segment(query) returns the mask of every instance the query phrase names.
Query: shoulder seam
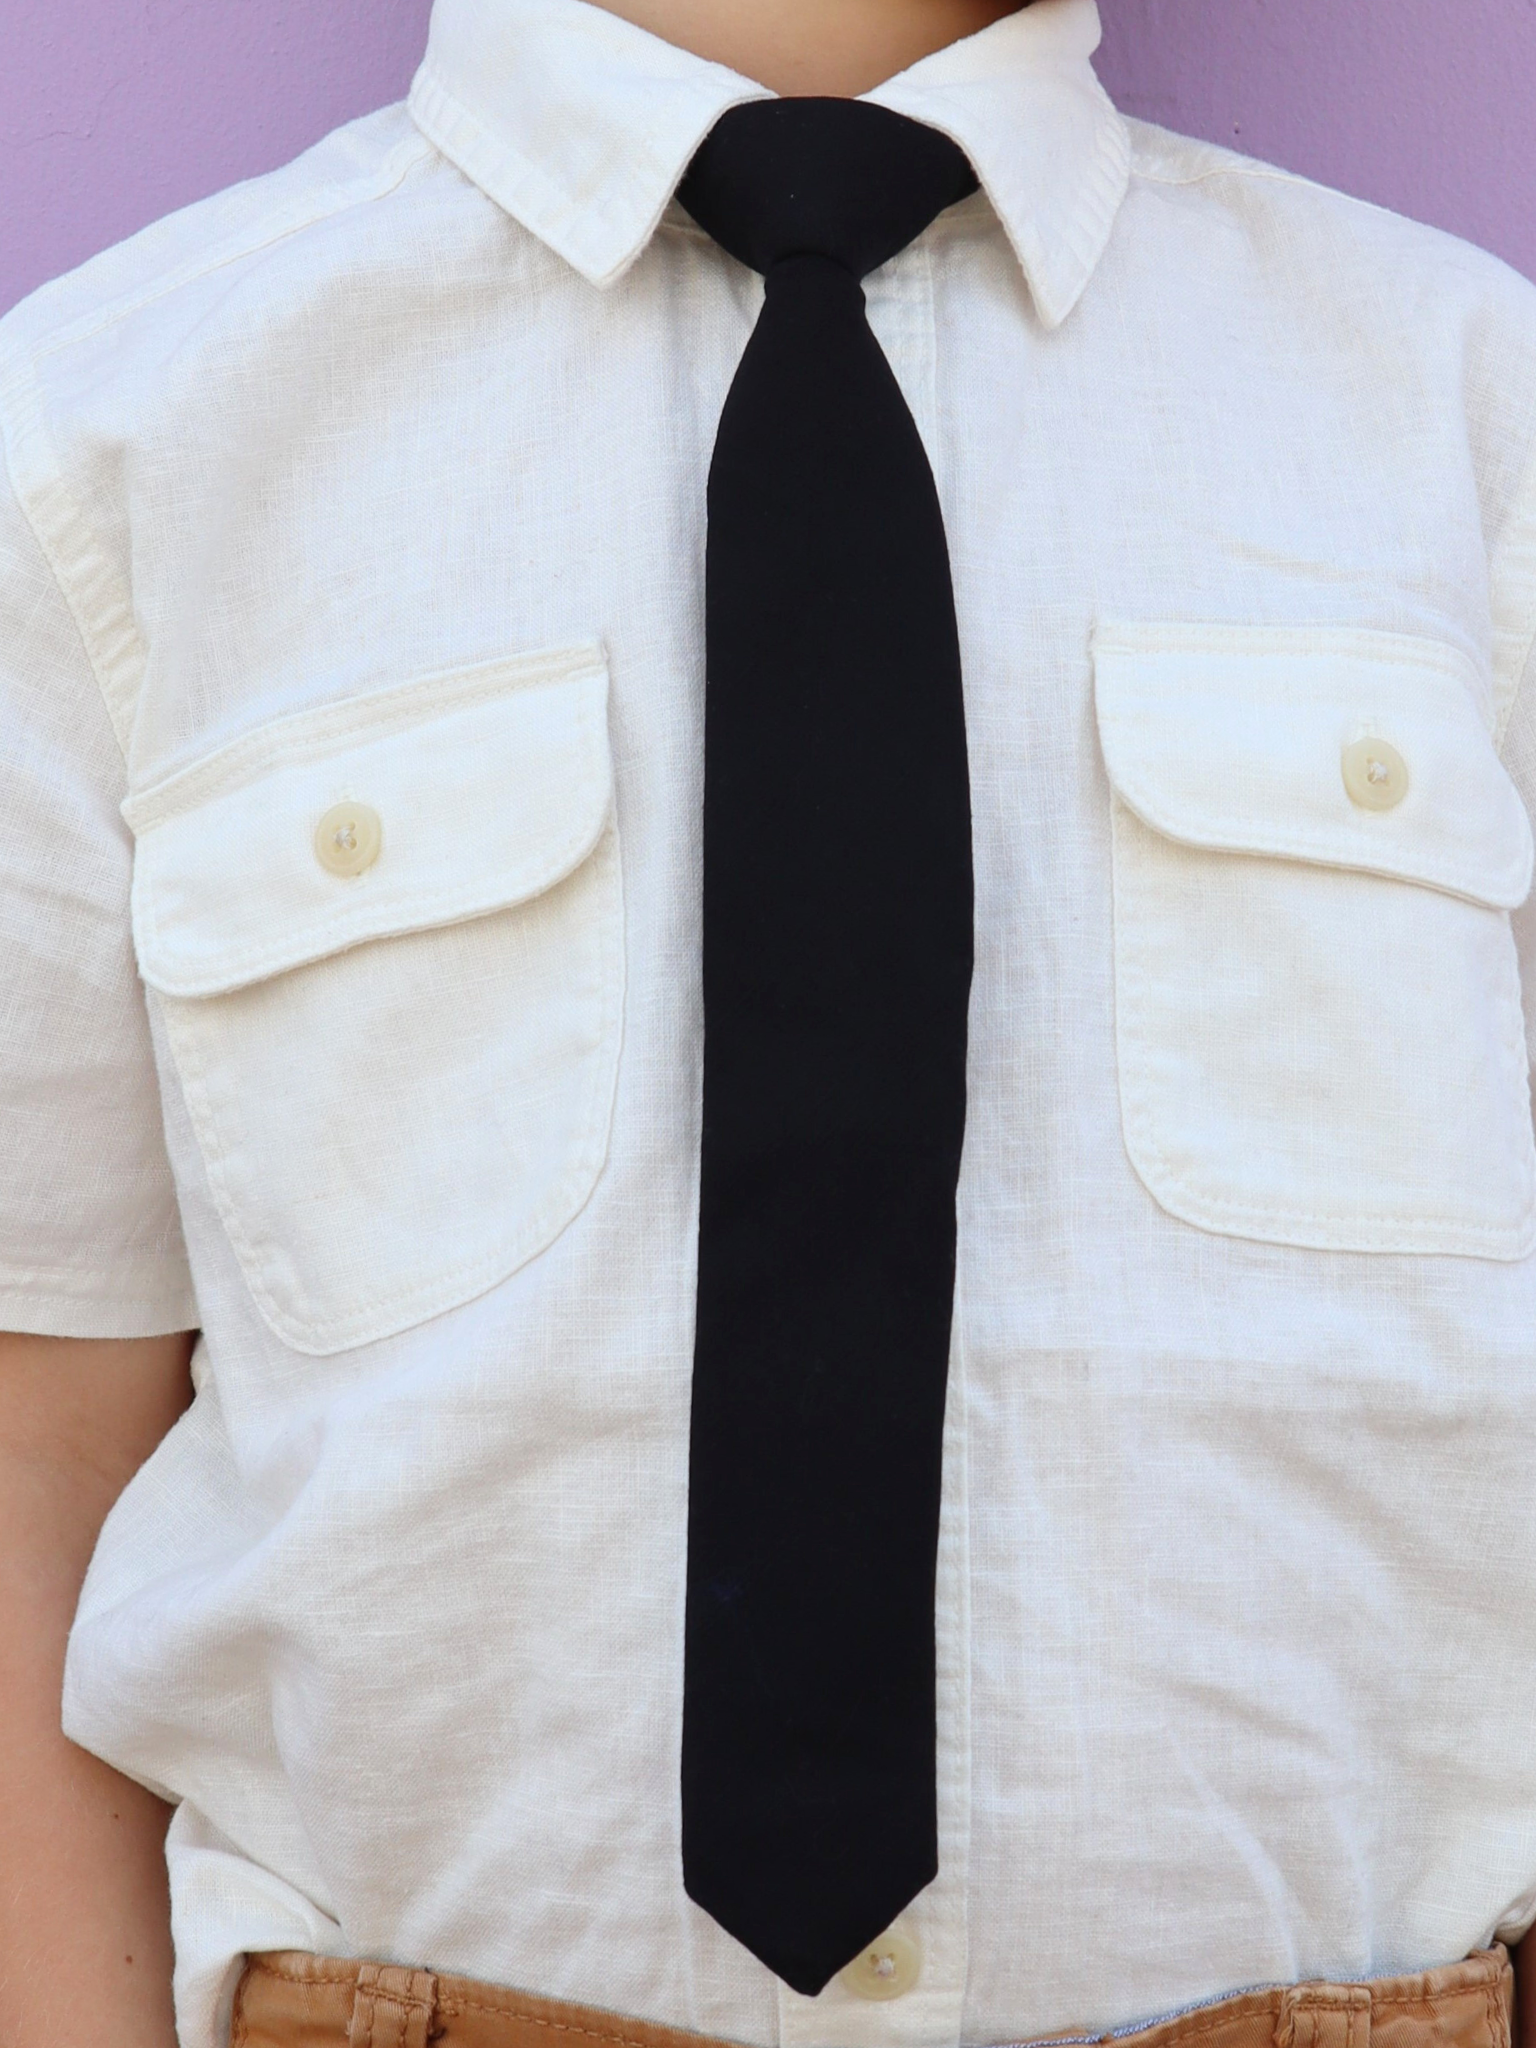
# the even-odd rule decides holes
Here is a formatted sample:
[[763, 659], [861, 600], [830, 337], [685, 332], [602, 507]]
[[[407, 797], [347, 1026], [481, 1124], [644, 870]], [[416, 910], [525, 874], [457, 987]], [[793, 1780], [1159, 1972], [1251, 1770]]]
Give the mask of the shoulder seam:
[[[82, 532], [82, 552], [96, 549], [78, 508], [57, 474], [36, 480], [41, 495], [58, 497], [60, 518], [46, 518], [23, 482], [20, 433], [30, 427], [34, 436], [46, 442], [46, 428], [29, 364], [16, 364], [0, 382], [0, 450], [18, 507], [39, 548], [73, 622], [108, 715], [117, 742], [126, 764], [129, 735], [125, 706], [118, 702], [111, 679], [113, 664], [67, 574], [61, 559], [62, 523], [72, 517]], [[23, 401], [29, 419], [13, 424], [6, 401], [14, 396]], [[110, 574], [104, 555], [99, 566]]]
[[174, 266], [137, 292], [130, 292], [100, 308], [81, 315], [31, 345], [29, 352], [35, 362], [99, 333], [203, 277], [279, 243], [309, 227], [391, 195], [418, 165], [437, 153], [429, 140], [418, 131], [398, 143], [368, 178], [328, 186], [307, 201], [273, 209], [202, 254]]
[[1196, 147], [1221, 152], [1225, 159], [1182, 177], [1133, 160], [1131, 174], [1134, 179], [1170, 189], [1183, 189], [1227, 178], [1243, 181], [1280, 183], [1346, 208], [1438, 240], [1449, 248], [1463, 250], [1516, 276], [1522, 275], [1507, 260], [1457, 232], [1399, 211], [1387, 205], [1304, 174], [1224, 150], [1221, 144], [1197, 142]]
[[1331, 193], [1352, 203], [1369, 206], [1373, 203], [1319, 184], [1298, 173], [1256, 162], [1231, 161], [1217, 164], [1181, 177], [1133, 164], [1132, 175], [1143, 181], [1177, 187], [1192, 185], [1223, 177], [1231, 177], [1287, 183]]
[[304, 205], [275, 209], [194, 260], [175, 265], [144, 288], [74, 320], [36, 342], [0, 352], [0, 447], [19, 507], [35, 537], [79, 633], [125, 762], [128, 756], [135, 708], [146, 661], [127, 576], [100, 544], [65, 479], [52, 438], [37, 372], [42, 361], [115, 325], [197, 279], [276, 244], [314, 224], [390, 195], [418, 165], [437, 155], [431, 142], [417, 131], [400, 142], [366, 180], [333, 185]]

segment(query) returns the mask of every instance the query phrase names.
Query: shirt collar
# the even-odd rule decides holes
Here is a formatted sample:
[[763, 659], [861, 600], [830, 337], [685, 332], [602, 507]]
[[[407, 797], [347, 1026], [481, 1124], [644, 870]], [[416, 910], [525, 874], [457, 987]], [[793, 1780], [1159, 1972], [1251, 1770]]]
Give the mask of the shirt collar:
[[[745, 77], [676, 48], [585, 0], [435, 0], [426, 56], [412, 88], [410, 110], [428, 139], [490, 197], [597, 286], [621, 276], [645, 247], [698, 145], [727, 107], [773, 95]], [[865, 96], [945, 132], [967, 153], [1027, 276], [1040, 317], [1053, 328], [1073, 309], [1105, 247], [1128, 182], [1130, 149], [1126, 129], [1090, 66], [1101, 35], [1096, 0], [1036, 0], [1034, 5], [924, 59]]]

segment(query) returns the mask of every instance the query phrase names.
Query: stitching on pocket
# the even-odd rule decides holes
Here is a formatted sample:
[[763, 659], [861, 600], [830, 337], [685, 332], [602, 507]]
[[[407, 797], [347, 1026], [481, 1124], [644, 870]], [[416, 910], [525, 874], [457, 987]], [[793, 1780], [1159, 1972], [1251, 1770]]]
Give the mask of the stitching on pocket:
[[445, 718], [500, 697], [602, 673], [606, 665], [602, 647], [594, 641], [576, 647], [501, 658], [467, 670], [455, 669], [356, 694], [324, 706], [287, 714], [235, 738], [206, 756], [174, 770], [128, 797], [122, 811], [134, 832], [146, 832], [233, 789], [243, 788], [273, 765], [301, 764], [327, 757], [337, 742], [390, 735], [420, 723], [423, 703], [430, 703], [433, 718]]
[[[1261, 1242], [1294, 1243], [1296, 1231], [1306, 1231], [1301, 1248], [1413, 1255], [1489, 1256], [1509, 1264], [1536, 1249], [1536, 1145], [1531, 1138], [1529, 1079], [1524, 1066], [1524, 1032], [1512, 939], [1500, 1015], [1504, 1048], [1526, 1077], [1519, 1133], [1525, 1134], [1521, 1167], [1523, 1198], [1521, 1213], [1509, 1226], [1481, 1224], [1437, 1210], [1381, 1209], [1374, 1214], [1290, 1208], [1234, 1198], [1196, 1185], [1171, 1164], [1158, 1136], [1159, 1121], [1146, 1086], [1147, 1057], [1158, 1041], [1146, 1028], [1151, 980], [1138, 947], [1138, 931], [1145, 926], [1128, 903], [1134, 855], [1125, 844], [1124, 818], [1133, 812], [1112, 796], [1112, 858], [1117, 1052], [1123, 1125], [1129, 1156], [1150, 1193], [1166, 1208], [1165, 1194], [1183, 1202], [1180, 1218], [1219, 1231], [1224, 1224]], [[1448, 1242], [1403, 1245], [1403, 1233], [1439, 1234]], [[1246, 857], [1196, 850], [1196, 857], [1216, 861]], [[1142, 1159], [1154, 1168], [1151, 1177], [1141, 1171]]]
[[620, 1058], [625, 984], [622, 868], [616, 823], [613, 819], [590, 859], [603, 865], [596, 880], [603, 893], [599, 947], [602, 1008], [578, 1122], [586, 1142], [505, 1243], [493, 1252], [434, 1270], [433, 1279], [394, 1289], [369, 1287], [366, 1305], [350, 1313], [296, 1318], [277, 1300], [266, 1275], [270, 1256], [249, 1234], [242, 1204], [230, 1185], [224, 1160], [250, 1146], [245, 1131], [223, 1129], [208, 1092], [206, 1064], [194, 1033], [185, 1030], [174, 1001], [162, 999], [162, 1012], [215, 1204], [254, 1300], [274, 1333], [305, 1355], [327, 1356], [361, 1343], [377, 1341], [464, 1302], [498, 1283], [547, 1248], [585, 1206], [606, 1159]]
[[1195, 652], [1206, 653], [1251, 652], [1317, 654], [1321, 651], [1340, 651], [1370, 660], [1374, 666], [1434, 669], [1462, 680], [1478, 681], [1478, 668], [1466, 652], [1451, 642], [1361, 628], [1341, 627], [1273, 627], [1170, 622], [1146, 626], [1127, 621], [1105, 621], [1094, 630], [1093, 649], [1126, 654]]
[[[356, 900], [350, 897], [339, 898], [331, 911], [312, 921], [318, 948], [291, 966], [307, 965], [351, 946], [429, 926], [446, 925], [507, 908], [557, 885], [596, 844], [609, 817], [606, 812], [595, 838], [585, 829], [556, 844], [547, 864], [547, 878], [525, 894], [517, 894], [484, 904], [484, 889], [468, 887], [447, 896], [429, 889], [395, 893], [389, 897], [390, 922], [382, 929], [331, 941], [331, 933], [355, 916]], [[226, 959], [223, 971], [232, 978], [214, 994], [228, 992], [290, 968], [271, 964], [272, 947], [251, 947]], [[144, 935], [153, 943], [164, 943], [152, 891], [143, 911]], [[585, 741], [596, 736], [597, 713], [585, 712], [572, 723]], [[187, 995], [186, 1000], [205, 999]]]
[[[1514, 908], [1515, 891], [1529, 889], [1530, 831], [1493, 744], [1482, 701], [1489, 695], [1480, 669], [1465, 654], [1446, 643], [1352, 629], [1241, 628], [1174, 624], [1143, 627], [1111, 623], [1097, 627], [1093, 637], [1096, 711], [1104, 759], [1112, 787], [1151, 828], [1177, 843], [1216, 852], [1286, 859], [1401, 878], [1496, 907]], [[1210, 661], [1240, 662], [1288, 656], [1307, 666], [1285, 676], [1265, 673], [1257, 703], [1271, 710], [1285, 709], [1312, 722], [1321, 714], [1316, 691], [1320, 664], [1331, 658], [1434, 681], [1436, 700], [1427, 706], [1410, 692], [1402, 713], [1444, 719], [1449, 705], [1469, 713], [1481, 737], [1477, 761], [1497, 775], [1511, 806], [1505, 825], [1479, 852], [1437, 842], [1431, 809], [1428, 848], [1397, 830], [1410, 816], [1412, 801], [1390, 830], [1344, 806], [1333, 820], [1315, 816], [1305, 830], [1297, 829], [1270, 805], [1255, 818], [1252, 809], [1225, 810], [1218, 785], [1193, 798], [1182, 792], [1189, 816], [1169, 807], [1152, 776], [1139, 735], [1165, 729], [1162, 696], [1109, 680], [1118, 663], [1128, 664], [1134, 680], [1136, 659], [1180, 658], [1202, 662], [1199, 691], [1211, 689]], [[1449, 699], [1439, 694], [1446, 681], [1455, 686]]]

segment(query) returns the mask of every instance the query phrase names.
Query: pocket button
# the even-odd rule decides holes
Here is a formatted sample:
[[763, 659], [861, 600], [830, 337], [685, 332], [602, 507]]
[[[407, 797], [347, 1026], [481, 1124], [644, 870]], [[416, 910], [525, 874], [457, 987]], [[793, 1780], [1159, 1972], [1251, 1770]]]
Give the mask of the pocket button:
[[921, 1970], [921, 1955], [916, 1939], [899, 1927], [893, 1927], [863, 1950], [840, 1974], [840, 1982], [856, 1996], [869, 2001], [888, 2001], [900, 1997], [916, 1984]]
[[361, 875], [378, 859], [382, 844], [382, 827], [379, 814], [367, 804], [339, 804], [326, 811], [315, 828], [314, 849], [320, 863], [329, 873], [349, 879]]
[[1409, 779], [1407, 766], [1401, 754], [1387, 742], [1373, 736], [1355, 740], [1344, 749], [1342, 760], [1343, 778], [1348, 795], [1359, 807], [1379, 812], [1395, 808], [1406, 795]]

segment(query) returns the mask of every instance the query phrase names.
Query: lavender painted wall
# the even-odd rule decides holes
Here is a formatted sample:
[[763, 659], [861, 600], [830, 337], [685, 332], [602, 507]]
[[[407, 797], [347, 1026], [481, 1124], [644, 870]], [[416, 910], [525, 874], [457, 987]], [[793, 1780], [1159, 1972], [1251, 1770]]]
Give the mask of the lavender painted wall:
[[[403, 93], [423, 42], [430, 0], [0, 0], [0, 310], [49, 277], [173, 207], [282, 162], [337, 123]], [[1536, 277], [1536, 0], [1100, 0], [1107, 28], [1102, 73], [1125, 109], [1262, 156], [1476, 239]]]

